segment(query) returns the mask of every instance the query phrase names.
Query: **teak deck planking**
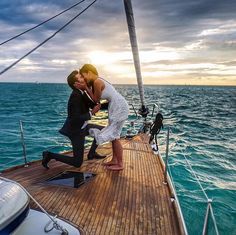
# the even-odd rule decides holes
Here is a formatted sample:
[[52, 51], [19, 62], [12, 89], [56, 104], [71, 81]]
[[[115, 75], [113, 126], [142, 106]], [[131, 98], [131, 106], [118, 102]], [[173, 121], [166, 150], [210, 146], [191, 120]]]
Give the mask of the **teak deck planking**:
[[[85, 160], [81, 168], [75, 168], [53, 160], [49, 163], [50, 169], [47, 170], [43, 168], [40, 161], [31, 162], [29, 167], [17, 167], [4, 171], [1, 176], [14, 180], [22, 184], [39, 203], [51, 214], [56, 214], [60, 217], [73, 223], [80, 229], [82, 234], [106, 235], [115, 234], [125, 235], [136, 234], [154, 235], [155, 234], [175, 235], [182, 234], [181, 226], [171, 198], [171, 193], [167, 185], [163, 184], [163, 170], [158, 156], [153, 153], [148, 143], [147, 136], [142, 133], [130, 140], [122, 139], [122, 144], [124, 148], [124, 170], [120, 171], [109, 171], [101, 164], [111, 159], [111, 145], [107, 144], [99, 147], [98, 152], [108, 155], [107, 159], [89, 161]], [[85, 172], [91, 172], [97, 174], [94, 178], [77, 189], [64, 186], [55, 186], [46, 184], [45, 180], [50, 178], [66, 170]], [[31, 208], [39, 209], [35, 204], [31, 201]]]

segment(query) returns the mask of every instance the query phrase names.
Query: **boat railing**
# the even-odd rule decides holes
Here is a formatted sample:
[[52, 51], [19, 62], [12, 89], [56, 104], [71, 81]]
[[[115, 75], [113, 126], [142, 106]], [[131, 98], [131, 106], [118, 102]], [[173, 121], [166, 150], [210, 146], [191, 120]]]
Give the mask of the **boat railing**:
[[[183, 155], [186, 162], [186, 164], [189, 168], [191, 173], [194, 177], [205, 197], [207, 206], [204, 221], [202, 232], [202, 235], [207, 235], [208, 233], [209, 217], [211, 216], [213, 223], [214, 230], [216, 235], [219, 235], [219, 232], [214, 214], [212, 205], [213, 199], [209, 198], [200, 181], [198, 176], [194, 170], [191, 164], [188, 160], [186, 156], [184, 151], [181, 151], [182, 155]], [[164, 182], [162, 183], [171, 183], [171, 185], [174, 191], [174, 194], [175, 200], [178, 200], [177, 193], [174, 182], [171, 169], [170, 168], [168, 163], [169, 157], [169, 151], [172, 149], [169, 149], [170, 143], [170, 139], [169, 137], [172, 132], [170, 128], [168, 126], [167, 130], [166, 145], [165, 159]], [[178, 145], [178, 140], [176, 141], [172, 147], [174, 147]], [[184, 219], [181, 210], [180, 211], [180, 215], [184, 222]], [[187, 228], [185, 226], [185, 228], [187, 232]], [[176, 203], [179, 204], [179, 203], [180, 202]]]
[[26, 167], [27, 165], [26, 150], [24, 136], [23, 125], [21, 120], [19, 121], [20, 127], [21, 140], [23, 152], [24, 163]]
[[[162, 182], [166, 184], [167, 182], [172, 185], [171, 186], [173, 190], [173, 198], [171, 198], [177, 202], [178, 203], [176, 203], [179, 208], [180, 216], [183, 223], [184, 231], [185, 229], [185, 234], [188, 234], [183, 215], [181, 211], [180, 205], [178, 199], [177, 193], [169, 164], [169, 153], [171, 149], [179, 144], [178, 140], [174, 143], [172, 145], [170, 149], [170, 134], [173, 134], [170, 128], [168, 126], [167, 130], [166, 141], [165, 159], [163, 157], [159, 158], [163, 161], [164, 169], [164, 182]], [[208, 223], [210, 215], [211, 217], [213, 222], [214, 228], [216, 235], [219, 235], [219, 232], [217, 226], [216, 220], [213, 211], [212, 202], [214, 201], [208, 197], [197, 175], [194, 171], [190, 163], [186, 157], [184, 152], [182, 150], [182, 154], [192, 174], [195, 178], [201, 189], [206, 199], [207, 206], [206, 211], [202, 233], [202, 235], [206, 235], [207, 233]], [[28, 164], [26, 152], [25, 137], [24, 132], [23, 123], [24, 122], [20, 121], [20, 127], [21, 141], [23, 156], [22, 160], [27, 168]], [[145, 120], [144, 121], [142, 126], [140, 129], [148, 133], [148, 128], [150, 123]], [[1, 164], [0, 165], [3, 169], [10, 164], [12, 165], [14, 163], [18, 161], [19, 163], [19, 159], [14, 159], [14, 160]], [[54, 148], [55, 147], [51, 147], [50, 149]], [[158, 107], [160, 106], [154, 106], [156, 107], [154, 108]]]
[[[171, 197], [171, 201], [174, 202], [176, 207], [177, 207], [177, 213], [179, 217], [182, 224], [182, 226], [181, 230], [183, 230], [182, 233], [185, 233], [183, 234], [188, 235], [188, 230], [185, 221], [180, 204], [180, 201], [179, 203], [177, 192], [175, 187], [173, 178], [169, 176], [171, 175], [170, 169], [168, 172], [169, 166], [168, 162], [169, 158], [169, 149], [170, 133], [170, 129], [168, 126], [167, 131], [165, 149], [165, 161], [163, 158], [161, 154], [159, 154], [159, 147], [157, 146], [154, 147], [153, 150], [159, 157], [161, 161], [163, 169], [163, 184], [167, 185], [168, 184], [170, 185], [171, 193], [172, 193]], [[156, 146], [159, 143], [155, 143]]]
[[[5, 157], [1, 159], [5, 161], [2, 163], [0, 163], [0, 172], [10, 167], [21, 165], [21, 166], [28, 167], [30, 162], [35, 158], [28, 154], [27, 153], [27, 146], [29, 147], [29, 145], [26, 145], [27, 140], [32, 139], [30, 140], [36, 141], [36, 139], [30, 137], [26, 135], [25, 134], [25, 127], [27, 127], [28, 126], [24, 123], [30, 124], [28, 123], [33, 124], [31, 123], [38, 125], [39, 123], [40, 122], [32, 121], [24, 121], [20, 120], [19, 123], [19, 128], [20, 136], [19, 141], [17, 144], [17, 151], [21, 152], [22, 154], [23, 155], [19, 154], [18, 153], [16, 158], [8, 161], [6, 156]], [[65, 144], [66, 145], [70, 146], [70, 142], [65, 138], [61, 137], [63, 138], [63, 143], [61, 146], [62, 148], [58, 151], [62, 151], [66, 148]], [[50, 145], [44, 147], [48, 150], [50, 150], [61, 147], [57, 145]], [[34, 151], [34, 154], [38, 156], [38, 154], [41, 155], [42, 151], [40, 150], [38, 151]], [[10, 135], [12, 134], [4, 131], [0, 131], [5, 135]], [[40, 140], [45, 138], [38, 138], [37, 136], [37, 140], [40, 139]], [[15, 132], [13, 136], [16, 136]], [[29, 152], [33, 152], [31, 151], [28, 150]], [[69, 151], [67, 150], [66, 150], [64, 151]]]
[[[158, 110], [156, 111], [160, 110], [160, 105], [157, 103], [150, 103], [146, 105], [150, 111], [151, 108], [152, 110], [151, 117], [153, 117], [155, 109], [156, 110]], [[134, 104], [130, 103], [129, 104], [132, 108], [137, 118], [138, 117], [143, 117], [140, 115], [139, 114], [134, 106]]]
[[[180, 218], [183, 224], [184, 233], [188, 235], [187, 228], [185, 222], [184, 217], [181, 210], [180, 204], [178, 200], [177, 191], [175, 187], [174, 180], [172, 176], [171, 170], [169, 166], [169, 153], [172, 148], [177, 146], [180, 144], [178, 139], [175, 143], [172, 144], [171, 149], [170, 146], [170, 133], [173, 134], [170, 128], [168, 126], [166, 135], [165, 152], [165, 157], [164, 157], [155, 150], [158, 150], [158, 146], [153, 147], [153, 151], [159, 156], [162, 162], [164, 169], [164, 184], [170, 184], [170, 185], [173, 190], [173, 196], [172, 200], [175, 200], [178, 208]], [[219, 235], [219, 233], [215, 217], [213, 211], [212, 202], [214, 201], [211, 199], [209, 199], [197, 175], [194, 171], [190, 163], [186, 157], [184, 152], [183, 151], [181, 152], [190, 169], [193, 176], [195, 177], [196, 181], [199, 185], [206, 199], [207, 207], [204, 222], [202, 233], [202, 235], [206, 235], [208, 230], [209, 220], [210, 215], [211, 217], [213, 222], [214, 230], [216, 235]], [[149, 133], [150, 125], [150, 121], [144, 120], [142, 125], [140, 129], [140, 132], [147, 133]], [[156, 146], [159, 143], [155, 143]], [[154, 107], [158, 107], [160, 106], [156, 106]], [[153, 113], [152, 111], [152, 115], [153, 117]]]
[[[24, 139], [24, 135], [22, 122], [20, 120], [20, 126], [21, 142], [23, 150], [23, 158], [16, 158], [12, 160], [2, 163], [0, 163], [0, 167], [3, 169], [7, 168], [8, 166], [12, 166], [16, 164], [19, 164], [19, 161], [22, 161], [23, 159], [25, 167], [29, 166], [27, 165], [26, 152], [25, 144]], [[6, 134], [4, 131], [2, 132], [5, 134]], [[7, 133], [8, 134], [10, 135], [10, 133]]]
[[[17, 154], [17, 158], [16, 156], [15, 159], [11, 160], [11, 158], [8, 162], [7, 157], [4, 158], [5, 162], [4, 163], [0, 163], [0, 172], [3, 170], [16, 165], [22, 165], [22, 164], [26, 167], [28, 167], [28, 162], [33, 160], [35, 158], [28, 152], [32, 152], [32, 151], [29, 151], [29, 145], [28, 141], [40, 141], [46, 139], [47, 139], [47, 143], [49, 139], [45, 137], [41, 137], [37, 136], [36, 138], [32, 137], [29, 137], [27, 134], [28, 127], [30, 127], [32, 131], [32, 125], [37, 125], [38, 127], [41, 123], [40, 121], [28, 120], [19, 120], [20, 138], [20, 145], [16, 147], [21, 151], [22, 155], [20, 158], [20, 154]], [[49, 145], [51, 144], [45, 145], [45, 150], [51, 150], [56, 148], [60, 152], [72, 150], [70, 149], [69, 148], [65, 150], [66, 146], [71, 147], [71, 143], [70, 143], [69, 139], [62, 137], [64, 136], [59, 136], [58, 138], [57, 145]], [[131, 110], [131, 117], [135, 117], [135, 120], [139, 119], [139, 120], [141, 124], [141, 119], [138, 115], [134, 107], [134, 105], [131, 105], [134, 111], [134, 114]], [[38, 151], [33, 150], [33, 154], [34, 155], [38, 154], [37, 155], [37, 161], [38, 159], [38, 155], [42, 156], [42, 149]], [[0, 130], [4, 135], [10, 135], [11, 133], [7, 131], [5, 133], [5, 130]], [[58, 121], [52, 120], [54, 121], [47, 121], [47, 123], [59, 123], [59, 121]], [[95, 118], [95, 123], [97, 119], [99, 122], [101, 118], [96, 119], [96, 116]], [[86, 142], [86, 146], [88, 146], [90, 142]], [[135, 126], [134, 126], [130, 128], [135, 128]], [[16, 136], [16, 133], [14, 133], [14, 136]], [[19, 148], [21, 144], [21, 149], [19, 149]], [[60, 147], [59, 143], [61, 143]]]
[[[27, 128], [30, 126], [31, 129], [32, 125], [40, 125], [40, 121], [24, 120], [19, 120], [19, 130], [20, 136], [19, 141], [19, 146], [17, 146], [18, 150], [21, 151], [22, 155], [18, 154], [16, 155], [18, 156], [13, 159], [7, 160], [7, 156], [1, 159], [6, 161], [2, 163], [0, 163], [0, 172], [10, 167], [18, 165], [23, 165], [28, 168], [28, 163], [32, 161], [34, 158], [29, 152], [33, 152], [29, 151], [29, 143], [26, 142], [30, 140], [35, 142], [35, 141], [47, 139], [48, 142], [48, 138], [42, 137], [37, 136], [36, 138], [27, 136]], [[71, 144], [69, 140], [70, 139], [65, 138], [62, 136], [57, 138], [60, 141], [56, 141], [56, 145], [45, 145], [45, 149], [42, 149], [45, 150], [52, 151], [50, 150], [56, 149], [60, 152], [66, 151], [70, 151], [71, 149]], [[34, 150], [33, 155], [37, 155], [37, 159], [34, 160], [38, 160], [38, 155], [42, 156], [42, 150], [38, 151]], [[0, 130], [4, 135], [11, 135], [11, 133], [7, 131], [3, 130]], [[137, 120], [137, 114], [134, 108], [135, 119]], [[87, 141], [86, 146], [90, 145]], [[69, 148], [65, 149], [67, 145], [68, 147]], [[131, 127], [135, 129], [135, 126]], [[16, 136], [16, 133], [14, 133], [14, 136]], [[54, 124], [55, 122], [56, 121], [52, 121]], [[131, 115], [132, 117], [132, 113], [131, 111]], [[140, 122], [141, 124], [141, 120], [140, 118]], [[59, 143], [61, 144], [59, 147]], [[51, 122], [50, 120], [49, 123], [51, 123]], [[95, 120], [96, 122], [96, 117]]]

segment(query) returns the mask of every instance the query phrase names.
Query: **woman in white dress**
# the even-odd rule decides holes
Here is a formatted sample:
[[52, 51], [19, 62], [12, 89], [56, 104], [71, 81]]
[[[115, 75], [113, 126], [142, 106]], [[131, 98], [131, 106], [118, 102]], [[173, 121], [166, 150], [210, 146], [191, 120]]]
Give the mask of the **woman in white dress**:
[[125, 121], [128, 117], [129, 112], [129, 108], [127, 103], [123, 96], [115, 90], [115, 88], [108, 82], [98, 76], [97, 68], [90, 64], [86, 64], [80, 69], [80, 73], [85, 80], [87, 85], [84, 88], [91, 97], [96, 103], [99, 103], [100, 99], [105, 99], [109, 102], [108, 111], [108, 126], [101, 130], [95, 129], [90, 129], [90, 134], [95, 137], [97, 144], [101, 144], [107, 142], [112, 142], [112, 147], [113, 153], [112, 160], [106, 163], [107, 169], [114, 170], [123, 170], [123, 149], [119, 139]]

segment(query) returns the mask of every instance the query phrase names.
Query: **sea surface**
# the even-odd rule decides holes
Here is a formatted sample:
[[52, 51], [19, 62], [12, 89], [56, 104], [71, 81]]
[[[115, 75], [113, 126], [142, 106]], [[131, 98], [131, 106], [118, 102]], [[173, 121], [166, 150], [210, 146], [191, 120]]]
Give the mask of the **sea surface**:
[[[167, 128], [170, 128], [169, 162], [169, 167], [185, 219], [189, 234], [194, 235], [202, 234], [202, 230], [207, 206], [207, 198], [212, 199], [212, 206], [220, 235], [236, 235], [236, 87], [185, 86], [145, 86], [145, 99], [147, 104], [158, 104], [159, 110], [164, 115], [164, 128], [159, 135], [160, 154], [165, 157]], [[23, 163], [22, 146], [19, 123], [21, 119], [23, 125], [27, 159], [32, 160], [41, 159], [41, 152], [47, 149], [53, 149], [59, 151], [70, 149], [69, 141], [59, 134], [58, 131], [66, 117], [66, 104], [71, 91], [66, 84], [56, 84], [0, 83], [0, 170], [7, 168], [14, 165]], [[137, 110], [140, 105], [138, 90], [136, 86], [126, 85], [117, 85], [116, 88]], [[131, 109], [129, 120], [135, 121], [135, 128], [139, 128], [142, 120], [136, 118], [135, 112]], [[107, 114], [103, 112], [98, 115], [94, 121], [101, 124], [106, 124]], [[210, 218], [209, 234], [215, 234], [212, 222]], [[131, 127], [128, 121], [124, 127], [123, 134]], [[86, 146], [91, 143], [91, 139], [87, 139]], [[153, 106], [149, 105], [151, 112]], [[202, 189], [198, 184], [201, 183]], [[148, 118], [152, 120], [153, 116]]]

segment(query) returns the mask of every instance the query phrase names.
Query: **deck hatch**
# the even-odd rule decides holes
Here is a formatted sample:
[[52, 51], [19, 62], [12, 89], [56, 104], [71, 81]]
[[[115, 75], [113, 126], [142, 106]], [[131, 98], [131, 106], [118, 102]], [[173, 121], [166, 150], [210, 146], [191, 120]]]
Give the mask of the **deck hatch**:
[[85, 183], [89, 181], [96, 176], [96, 174], [88, 172], [81, 172], [69, 171], [65, 171], [61, 173], [60, 174], [46, 180], [47, 184], [54, 185], [68, 186], [69, 187], [78, 188]]

